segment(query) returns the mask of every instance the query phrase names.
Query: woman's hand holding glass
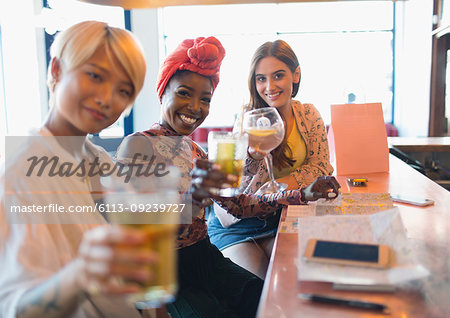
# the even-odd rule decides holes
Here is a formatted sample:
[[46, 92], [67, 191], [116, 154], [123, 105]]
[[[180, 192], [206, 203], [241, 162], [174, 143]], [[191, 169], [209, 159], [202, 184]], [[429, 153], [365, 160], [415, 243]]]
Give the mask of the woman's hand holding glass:
[[224, 189], [229, 187], [240, 178], [232, 174], [228, 174], [222, 171], [220, 166], [213, 162], [202, 159], [197, 159], [195, 162], [195, 166], [191, 173], [192, 181], [192, 189], [191, 189], [193, 201], [202, 206], [207, 206], [212, 204], [211, 198], [221, 198], [221, 196], [217, 194], [217, 189]]
[[265, 194], [264, 196], [267, 202], [276, 202], [283, 205], [297, 205], [311, 201], [315, 201], [321, 198], [328, 200], [335, 199], [339, 194], [339, 190], [340, 186], [336, 179], [332, 176], [322, 176], [313, 181], [314, 182], [307, 187], [299, 190], [287, 190], [280, 192], [269, 194]]
[[286, 189], [287, 185], [283, 183], [278, 183], [273, 176], [273, 162], [270, 152], [280, 145], [284, 137], [285, 130], [283, 121], [277, 110], [271, 107], [261, 108], [246, 112], [244, 115], [243, 127], [245, 132], [247, 132], [249, 136], [249, 151], [255, 155], [260, 154], [264, 154], [264, 158], [266, 163], [270, 180], [263, 185], [255, 194], [267, 194], [282, 191]]
[[[236, 176], [221, 172], [216, 164], [206, 160], [198, 159], [195, 164], [195, 168], [191, 171], [192, 179], [192, 194], [193, 200], [200, 203], [200, 205], [206, 206], [213, 203], [210, 198], [217, 199], [221, 198], [210, 191], [211, 188], [225, 187], [237, 180]], [[265, 194], [257, 193], [254, 197], [266, 196], [266, 202], [276, 202], [285, 205], [296, 205], [310, 201], [315, 201], [321, 198], [329, 200], [338, 197], [339, 193], [340, 185], [334, 176], [322, 176], [314, 180], [312, 184], [303, 189], [297, 190], [282, 191], [278, 192]]]
[[77, 281], [81, 289], [93, 295], [100, 293], [111, 294], [116, 294], [135, 293], [141, 291], [142, 288], [140, 284], [144, 285], [154, 279], [153, 274], [150, 269], [152, 265], [157, 262], [157, 255], [149, 249], [145, 247], [148, 239], [145, 232], [137, 229], [115, 226], [100, 226], [84, 233], [79, 249], [79, 254], [78, 258], [79, 268], [79, 273]]
[[222, 197], [232, 197], [241, 193], [242, 189], [240, 188], [244, 162], [247, 154], [248, 140], [247, 134], [216, 131], [211, 131], [208, 136], [208, 158], [217, 165], [218, 169], [224, 173], [236, 176], [237, 180], [226, 185], [226, 188], [221, 187], [216, 188], [216, 191], [212, 187], [210, 191]]

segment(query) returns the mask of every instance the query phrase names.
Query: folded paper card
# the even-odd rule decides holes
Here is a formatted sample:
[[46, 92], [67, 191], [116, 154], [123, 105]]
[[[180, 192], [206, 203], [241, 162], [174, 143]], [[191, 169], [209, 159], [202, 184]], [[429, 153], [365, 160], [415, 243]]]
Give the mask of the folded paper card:
[[287, 211], [287, 218], [295, 218], [313, 216], [338, 215], [346, 214], [363, 215], [373, 214], [394, 207], [393, 202], [390, 197], [389, 193], [341, 193], [336, 199], [332, 200], [319, 199], [315, 202], [311, 202], [307, 205], [289, 205]]
[[367, 104], [353, 104], [331, 105], [331, 125], [328, 134], [329, 143], [331, 158], [336, 162], [335, 166], [337, 175], [350, 175], [389, 171], [389, 153], [387, 141], [387, 137], [381, 103], [371, 103]]
[[338, 198], [331, 200], [319, 199], [315, 207], [316, 216], [330, 215], [351, 214], [357, 215], [366, 214], [371, 214], [385, 210], [393, 207], [393, 203], [390, 197], [389, 193], [341, 193]]
[[286, 218], [281, 221], [280, 232], [287, 233], [297, 233], [298, 218], [313, 216], [338, 215], [346, 215], [350, 214], [357, 215], [364, 215], [373, 214], [393, 207], [393, 203], [388, 193], [341, 193], [338, 198], [331, 200], [320, 199], [315, 202], [311, 202], [307, 205], [288, 205]]
[[[413, 251], [408, 242], [401, 217], [397, 207], [370, 215], [337, 215], [318, 217], [304, 217], [298, 219], [299, 246], [298, 273], [298, 279], [308, 281], [321, 281], [345, 284], [399, 284], [403, 282], [424, 277], [429, 274], [428, 270], [416, 263]], [[303, 257], [308, 240], [313, 238], [327, 240], [344, 241], [360, 243], [374, 243], [388, 245], [393, 252], [394, 256], [389, 269], [360, 268], [352, 266], [316, 263], [305, 261]]]

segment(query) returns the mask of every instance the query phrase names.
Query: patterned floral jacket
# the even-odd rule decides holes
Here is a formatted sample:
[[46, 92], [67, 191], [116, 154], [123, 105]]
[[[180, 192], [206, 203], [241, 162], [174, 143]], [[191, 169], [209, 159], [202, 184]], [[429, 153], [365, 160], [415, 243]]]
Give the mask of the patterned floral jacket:
[[[307, 186], [313, 182], [317, 177], [321, 176], [332, 175], [333, 169], [330, 163], [329, 152], [326, 128], [322, 119], [316, 108], [311, 104], [303, 104], [293, 99], [292, 104], [296, 124], [306, 146], [306, 157], [304, 163], [289, 175], [294, 177], [297, 182], [299, 189]], [[245, 174], [243, 181], [246, 188], [245, 193], [255, 193], [259, 188], [263, 184], [268, 180], [268, 172], [263, 160], [255, 160], [251, 158], [247, 158], [245, 168]]]
[[[306, 157], [304, 163], [289, 175], [294, 177], [298, 185], [298, 189], [305, 188], [314, 181], [317, 177], [322, 176], [331, 175], [333, 171], [329, 158], [329, 152], [326, 128], [322, 119], [316, 108], [311, 104], [303, 104], [298, 101], [293, 100], [292, 104], [296, 125], [306, 145]], [[217, 203], [223, 208], [231, 214], [239, 218], [249, 217], [251, 215], [261, 218], [269, 217], [278, 210], [274, 204], [270, 207], [262, 205], [262, 201], [255, 204], [250, 201], [255, 198], [254, 194], [268, 179], [268, 172], [264, 160], [255, 160], [248, 156], [244, 169], [244, 175], [242, 179], [242, 186], [245, 190], [243, 196], [230, 200], [226, 200]], [[293, 196], [299, 195], [296, 189], [279, 193], [279, 198], [270, 198], [266, 204], [277, 203], [282, 203], [286, 198], [292, 204], [299, 204], [294, 202]], [[239, 221], [222, 211], [218, 210], [216, 214], [219, 218], [223, 226], [227, 227]], [[248, 206], [252, 213], [248, 213], [240, 207]], [[261, 199], [266, 199], [265, 196]]]

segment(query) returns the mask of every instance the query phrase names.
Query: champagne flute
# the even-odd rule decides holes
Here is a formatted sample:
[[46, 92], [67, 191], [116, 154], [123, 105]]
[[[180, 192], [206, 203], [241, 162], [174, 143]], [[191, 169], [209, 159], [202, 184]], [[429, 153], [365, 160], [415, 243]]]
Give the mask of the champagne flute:
[[285, 190], [287, 188], [287, 184], [277, 182], [274, 177], [273, 172], [273, 160], [270, 152], [280, 145], [284, 137], [285, 132], [283, 120], [276, 109], [271, 107], [266, 107], [249, 111], [244, 114], [244, 124], [243, 122], [244, 131], [248, 133], [249, 137], [249, 147], [253, 148], [256, 151], [264, 154], [265, 161], [268, 171], [270, 180], [263, 185], [256, 193], [259, 194], [269, 194]]

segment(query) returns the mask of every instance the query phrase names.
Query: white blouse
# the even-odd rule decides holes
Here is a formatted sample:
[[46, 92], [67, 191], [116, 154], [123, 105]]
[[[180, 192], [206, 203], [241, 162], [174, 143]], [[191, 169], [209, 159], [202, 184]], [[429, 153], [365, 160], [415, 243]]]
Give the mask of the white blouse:
[[[32, 131], [28, 137], [6, 137], [6, 155], [0, 166], [0, 316], [6, 318], [16, 317], [17, 304], [24, 293], [58, 272], [67, 264], [76, 258], [79, 245], [85, 231], [107, 222], [97, 211], [90, 213], [49, 213], [51, 204], [67, 207], [94, 206], [89, 182], [85, 176], [59, 176], [50, 176], [45, 171], [41, 176], [27, 177], [26, 173], [30, 171], [30, 158], [34, 155], [40, 158], [58, 156], [59, 160], [55, 168], [61, 168], [62, 163], [78, 165], [81, 160], [75, 158], [60, 145], [47, 129]], [[73, 317], [140, 317], [137, 311], [120, 298], [94, 297], [91, 303], [85, 300]], [[107, 161], [112, 162], [107, 153], [101, 148], [94, 145], [86, 139], [85, 147], [91, 155], [99, 157], [102, 162]], [[34, 211], [47, 205], [46, 212], [34, 213], [12, 212], [11, 205], [18, 206], [23, 210], [32, 209], [34, 204]], [[38, 173], [37, 167], [32, 173]]]

